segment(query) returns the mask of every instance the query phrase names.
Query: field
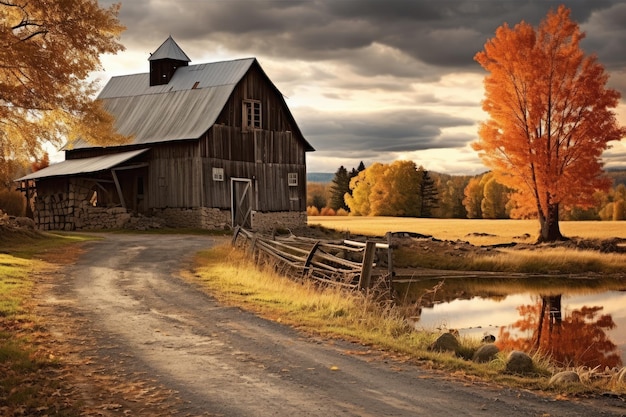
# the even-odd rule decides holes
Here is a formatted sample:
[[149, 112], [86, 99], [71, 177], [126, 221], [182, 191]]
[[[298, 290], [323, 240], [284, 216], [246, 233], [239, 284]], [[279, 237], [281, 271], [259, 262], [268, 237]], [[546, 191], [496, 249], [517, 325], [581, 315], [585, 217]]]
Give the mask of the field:
[[[539, 229], [538, 220], [494, 220], [472, 219], [436, 219], [385, 217], [329, 216], [315, 216], [307, 218], [309, 226], [320, 225], [324, 227], [354, 234], [360, 234], [382, 236], [388, 231], [399, 232], [413, 232], [431, 236], [444, 240], [465, 240], [475, 244], [494, 244], [514, 241], [530, 243], [536, 240]], [[606, 239], [615, 237], [626, 238], [626, 221], [586, 221], [568, 222], [560, 222], [561, 231], [564, 236], [571, 237]]]

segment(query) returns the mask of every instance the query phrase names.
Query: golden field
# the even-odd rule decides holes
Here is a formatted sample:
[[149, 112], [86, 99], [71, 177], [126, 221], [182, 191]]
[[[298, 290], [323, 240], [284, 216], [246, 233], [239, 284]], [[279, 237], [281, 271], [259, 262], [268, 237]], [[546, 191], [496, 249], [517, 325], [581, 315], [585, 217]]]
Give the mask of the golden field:
[[[475, 244], [492, 244], [515, 241], [529, 243], [535, 241], [539, 230], [539, 220], [508, 220], [460, 219], [437, 219], [415, 218], [385, 217], [333, 216], [312, 216], [307, 219], [310, 226], [317, 225], [336, 230], [356, 234], [383, 236], [388, 231], [398, 232], [402, 231], [420, 233], [444, 240], [465, 240]], [[602, 239], [617, 237], [626, 239], [626, 221], [608, 221], [604, 222], [596, 221], [561, 221], [560, 225], [562, 234], [568, 237], [595, 238]], [[477, 234], [487, 234], [490, 236], [481, 236]], [[527, 233], [530, 237], [523, 238]]]

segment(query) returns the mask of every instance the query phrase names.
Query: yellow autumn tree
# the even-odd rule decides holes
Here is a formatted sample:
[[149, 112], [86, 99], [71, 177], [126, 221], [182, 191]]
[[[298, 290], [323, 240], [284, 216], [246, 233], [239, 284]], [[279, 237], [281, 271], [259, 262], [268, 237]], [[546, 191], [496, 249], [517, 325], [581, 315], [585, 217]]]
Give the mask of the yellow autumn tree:
[[370, 197], [372, 190], [372, 188], [378, 180], [382, 178], [384, 170], [384, 165], [380, 163], [375, 163], [366, 169], [360, 172], [350, 180], [350, 190], [352, 190], [352, 194], [348, 193], [344, 195], [345, 201], [350, 210], [350, 215], [361, 216], [366, 216], [371, 215]]
[[352, 196], [346, 193], [346, 202], [352, 214], [367, 216], [385, 216], [416, 217], [420, 214], [421, 204], [420, 188], [423, 175], [413, 161], [396, 161], [390, 164], [375, 163], [357, 175], [351, 182]]
[[562, 239], [559, 224], [559, 206], [587, 207], [594, 204], [594, 191], [610, 188], [610, 182], [603, 174], [601, 157], [609, 142], [620, 139], [626, 134], [626, 130], [620, 127], [612, 110], [618, 105], [620, 96], [616, 90], [605, 88], [609, 77], [594, 55], [586, 56], [579, 45], [584, 36], [577, 24], [570, 19], [570, 10], [561, 5], [556, 11], [551, 11], [536, 30], [529, 24], [522, 22], [511, 28], [506, 24], [498, 28], [495, 36], [486, 43], [483, 51], [476, 54], [475, 59], [488, 73], [485, 79], [485, 97], [482, 108], [489, 114], [489, 119], [480, 126], [478, 141], [473, 144], [484, 162], [496, 174], [498, 182], [517, 191], [516, 202], [530, 207], [539, 219], [540, 227], [539, 241], [552, 241]]
[[123, 49], [118, 37], [124, 28], [118, 21], [119, 4], [106, 8], [101, 8], [96, 0], [1, 0], [0, 5], [0, 73], [0, 163], [38, 157], [42, 155], [42, 143], [49, 142], [58, 145], [78, 137], [97, 144], [119, 144], [128, 139], [113, 132], [113, 119], [93, 97], [97, 87], [94, 83], [87, 80], [91, 72], [101, 69], [100, 55], [104, 53], [116, 53]]

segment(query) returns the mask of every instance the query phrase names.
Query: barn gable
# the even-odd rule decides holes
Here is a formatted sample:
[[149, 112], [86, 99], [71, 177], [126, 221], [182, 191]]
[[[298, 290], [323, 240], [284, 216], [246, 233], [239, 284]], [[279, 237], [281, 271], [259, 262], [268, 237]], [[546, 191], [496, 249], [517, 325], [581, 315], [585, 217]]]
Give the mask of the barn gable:
[[[141, 166], [133, 166], [120, 172], [121, 179], [107, 184], [105, 179], [90, 178], [112, 196], [108, 204], [126, 210], [161, 217], [170, 225], [177, 226], [213, 228], [242, 224], [259, 228], [302, 225], [306, 219], [306, 177], [305, 152], [314, 150], [303, 136], [281, 94], [254, 58], [187, 66], [188, 58], [171, 37], [150, 56], [151, 71], [147, 73], [113, 77], [98, 96], [105, 108], [115, 117], [115, 128], [119, 133], [132, 137], [131, 143], [113, 147], [98, 147], [79, 140], [64, 147], [67, 162], [136, 150], [144, 152]], [[156, 85], [152, 79], [155, 60], [171, 66], [171, 76], [160, 76], [165, 82]], [[46, 174], [44, 169], [38, 178], [38, 193], [43, 192]], [[76, 176], [68, 175], [68, 184], [78, 181]], [[185, 216], [196, 218], [182, 223], [177, 220]], [[62, 228], [70, 229], [79, 227], [65, 223]]]

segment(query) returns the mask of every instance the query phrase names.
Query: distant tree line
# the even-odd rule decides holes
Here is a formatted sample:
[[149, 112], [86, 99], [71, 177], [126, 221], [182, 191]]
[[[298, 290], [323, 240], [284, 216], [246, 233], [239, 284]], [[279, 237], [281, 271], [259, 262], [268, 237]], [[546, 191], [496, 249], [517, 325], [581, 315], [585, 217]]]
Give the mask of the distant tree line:
[[[491, 219], [511, 219], [536, 218], [537, 214], [527, 209], [527, 205], [519, 205], [511, 189], [497, 182], [492, 172], [474, 176], [443, 174], [429, 171], [411, 161], [397, 161], [389, 164], [376, 163], [366, 168], [363, 163], [349, 171], [343, 165], [338, 169], [330, 183], [310, 182], [307, 191], [307, 212], [310, 216], [323, 215], [390, 216], [401, 217]], [[607, 192], [598, 191], [593, 196], [596, 205], [585, 208], [575, 206], [562, 208], [560, 215], [562, 220], [626, 220], [626, 171], [610, 171], [606, 173], [613, 182], [613, 187]]]

